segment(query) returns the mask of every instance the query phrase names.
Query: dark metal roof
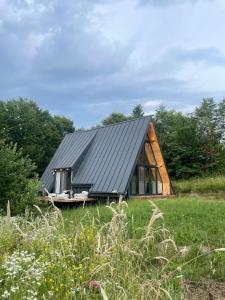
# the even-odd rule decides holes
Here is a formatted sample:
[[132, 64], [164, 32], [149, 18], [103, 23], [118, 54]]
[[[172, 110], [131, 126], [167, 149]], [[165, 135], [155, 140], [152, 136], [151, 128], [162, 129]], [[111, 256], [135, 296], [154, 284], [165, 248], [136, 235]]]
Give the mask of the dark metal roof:
[[44, 184], [47, 189], [51, 189], [54, 179], [52, 172], [54, 169], [65, 168], [72, 168], [76, 163], [79, 159], [83, 153], [88, 147], [93, 139], [98, 130], [95, 129], [87, 131], [78, 131], [74, 133], [65, 135], [48, 166], [42, 175], [41, 180]]
[[72, 180], [72, 184], [76, 185], [91, 184], [90, 192], [94, 194], [101, 194], [116, 193], [118, 194], [125, 193], [130, 176], [146, 134], [151, 117], [150, 116], [110, 125], [86, 131], [82, 131], [66, 135], [42, 177], [43, 183], [47, 186], [46, 182], [50, 182], [49, 178], [53, 179], [53, 175], [49, 175], [54, 168], [71, 167], [78, 159], [88, 146], [88, 151], [84, 156]]

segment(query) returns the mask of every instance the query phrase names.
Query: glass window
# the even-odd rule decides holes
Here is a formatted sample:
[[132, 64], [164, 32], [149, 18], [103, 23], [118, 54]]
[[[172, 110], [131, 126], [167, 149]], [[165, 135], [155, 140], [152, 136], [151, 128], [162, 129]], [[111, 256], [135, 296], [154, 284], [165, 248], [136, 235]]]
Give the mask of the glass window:
[[158, 170], [157, 163], [153, 152], [152, 147], [147, 136], [146, 137], [145, 141], [138, 158], [137, 163], [134, 174], [132, 177], [131, 181], [130, 190], [132, 195], [136, 195], [161, 194], [162, 192], [162, 182], [159, 171]]
[[58, 193], [56, 194], [60, 193], [60, 173], [62, 172], [57, 171], [55, 175], [55, 193]]
[[145, 164], [145, 154], [144, 147], [143, 147], [139, 156], [137, 164], [143, 164], [141, 165]]
[[146, 164], [149, 165], [156, 165], [155, 157], [154, 156], [151, 145], [149, 144], [151, 143], [145, 143], [146, 159]]
[[147, 167], [141, 166], [137, 166], [132, 177], [130, 187], [131, 195], [151, 195], [162, 194], [163, 189], [163, 185], [161, 177], [159, 171], [157, 167], [151, 167], [145, 166]]
[[157, 184], [157, 181], [156, 176], [157, 178], [156, 168], [150, 168], [151, 185], [152, 194], [157, 194], [157, 186], [156, 188]]
[[138, 182], [139, 194], [141, 195], [145, 194], [145, 167], [141, 166], [139, 166], [138, 169]]
[[150, 187], [149, 172], [149, 168], [147, 167], [145, 167], [145, 194], [149, 194], [150, 192]]
[[133, 174], [131, 182], [131, 194], [135, 195], [136, 194], [138, 193], [137, 188], [137, 168], [135, 168], [134, 174]]
[[66, 190], [71, 188], [71, 171], [69, 170], [64, 170], [60, 171], [56, 171], [55, 178], [55, 193], [58, 194], [59, 194]]
[[163, 190], [163, 185], [161, 177], [158, 168], [157, 170], [157, 184], [158, 194], [162, 194]]

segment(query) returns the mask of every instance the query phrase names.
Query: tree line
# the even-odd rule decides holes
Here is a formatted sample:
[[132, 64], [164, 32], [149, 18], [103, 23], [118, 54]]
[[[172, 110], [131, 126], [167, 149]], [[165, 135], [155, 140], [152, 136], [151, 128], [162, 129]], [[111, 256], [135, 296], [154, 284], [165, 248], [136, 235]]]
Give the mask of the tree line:
[[[15, 206], [15, 211], [18, 212], [29, 202], [34, 199], [38, 188], [38, 177], [42, 174], [60, 143], [65, 133], [69, 133], [77, 130], [71, 120], [62, 116], [53, 116], [47, 110], [43, 110], [33, 101], [22, 99], [7, 101], [0, 101], [0, 209], [6, 205], [7, 200], [14, 199], [14, 202], [19, 204]], [[173, 110], [169, 110], [163, 106], [158, 107], [152, 117], [155, 124], [161, 147], [170, 175], [174, 179], [186, 179], [196, 176], [202, 176], [218, 174], [225, 174], [225, 100], [218, 102], [211, 98], [203, 100], [193, 113], [187, 114]], [[144, 116], [144, 112], [143, 107], [139, 104], [134, 107], [130, 115], [126, 115], [119, 112], [112, 112], [109, 116], [102, 120], [101, 125], [107, 125], [133, 119]]]
[[35, 102], [20, 98], [19, 100], [4, 101], [0, 101], [0, 212], [5, 208], [8, 200], [13, 201], [12, 209], [12, 213], [19, 213], [23, 211], [28, 204], [30, 205], [36, 201], [39, 185], [38, 177], [40, 176], [48, 164], [54, 153], [61, 141], [65, 132], [73, 132], [75, 129], [72, 121], [62, 116], [53, 116], [46, 110], [41, 110]]
[[[173, 110], [168, 110], [165, 106], [161, 106], [156, 109], [155, 113], [152, 117], [153, 122], [155, 123], [156, 129], [160, 144], [170, 175], [172, 179], [187, 179], [196, 176], [211, 176], [215, 174], [225, 174], [225, 99], [217, 103], [213, 98], [204, 99], [199, 106], [192, 113], [186, 114]], [[123, 114], [114, 112], [101, 122], [105, 125], [131, 119], [137, 117], [145, 116], [141, 105], [135, 106], [131, 115], [127, 116]]]

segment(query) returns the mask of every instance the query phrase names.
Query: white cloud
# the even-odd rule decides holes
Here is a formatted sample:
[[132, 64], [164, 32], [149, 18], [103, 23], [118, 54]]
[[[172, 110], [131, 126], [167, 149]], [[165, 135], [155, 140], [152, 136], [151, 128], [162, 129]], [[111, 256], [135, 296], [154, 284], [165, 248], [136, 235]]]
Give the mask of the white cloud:
[[0, 52], [1, 99], [22, 96], [35, 99], [44, 107], [73, 117], [78, 126], [90, 125], [90, 120], [95, 124], [112, 111], [130, 112], [133, 106], [138, 103], [142, 103], [146, 111], [151, 113], [162, 103], [170, 107], [187, 111], [195, 106], [204, 97], [211, 96], [224, 97], [225, 93], [224, 81], [225, 75], [225, 40], [221, 37], [225, 36], [225, 6], [223, 0], [208, 1], [159, 1], [145, 1], [147, 5], [138, 5], [138, 0], [94, 1], [90, 0], [66, 1], [60, 0], [40, 1], [30, 0], [0, 0]]
[[144, 108], [155, 108], [159, 106], [164, 104], [164, 101], [162, 100], [149, 100], [143, 103], [143, 105]]

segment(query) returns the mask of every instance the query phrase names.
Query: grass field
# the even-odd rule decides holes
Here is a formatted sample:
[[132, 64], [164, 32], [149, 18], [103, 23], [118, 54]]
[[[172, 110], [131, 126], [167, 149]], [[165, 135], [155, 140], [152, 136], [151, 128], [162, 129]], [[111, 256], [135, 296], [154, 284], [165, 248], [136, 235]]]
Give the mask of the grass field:
[[147, 200], [130, 200], [128, 204], [114, 205], [110, 208], [103, 205], [97, 206], [63, 209], [62, 214], [56, 208], [43, 214], [39, 211], [39, 217], [28, 215], [22, 218], [0, 217], [0, 297], [8, 299], [62, 299], [158, 299], [184, 299], [185, 292], [182, 286], [182, 282], [188, 280], [195, 281], [213, 279], [217, 281], [225, 280], [225, 198], [222, 194], [208, 197], [198, 196], [182, 196], [172, 199], [162, 200], [155, 200], [152, 206]]
[[[164, 217], [165, 228], [169, 229], [178, 247], [182, 247], [186, 246], [190, 249], [190, 253], [184, 260], [191, 259], [209, 250], [225, 247], [225, 196], [220, 195], [220, 197], [181, 196], [174, 199], [160, 200], [153, 201], [160, 209]], [[202, 278], [208, 278], [225, 279], [225, 254], [219, 253], [215, 254], [206, 255], [199, 259], [185, 266], [183, 270], [187, 279], [194, 280], [198, 280]], [[128, 207], [126, 210], [129, 222], [128, 226], [129, 238], [139, 238], [144, 234], [146, 226], [151, 215], [152, 209], [148, 201], [142, 200], [133, 200], [128, 202]], [[106, 207], [102, 206], [97, 208], [92, 206], [88, 210], [91, 216], [100, 216], [101, 223], [108, 222], [112, 216], [111, 212]], [[65, 219], [69, 222], [77, 222], [83, 215], [83, 208], [75, 210], [68, 210], [64, 211]]]
[[212, 176], [214, 177], [199, 178], [195, 178], [187, 180], [183, 180], [175, 181], [173, 183], [173, 188], [176, 194], [183, 193], [195, 193], [208, 194], [212, 193], [223, 194], [225, 193], [225, 176]]

